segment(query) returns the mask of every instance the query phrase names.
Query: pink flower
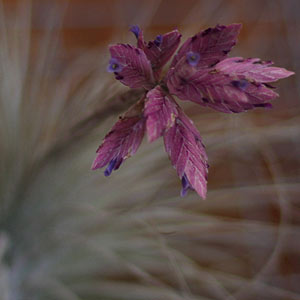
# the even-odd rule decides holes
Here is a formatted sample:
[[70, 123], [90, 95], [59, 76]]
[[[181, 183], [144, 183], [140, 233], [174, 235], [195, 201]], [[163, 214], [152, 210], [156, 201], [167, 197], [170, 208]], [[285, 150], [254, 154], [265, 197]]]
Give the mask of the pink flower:
[[98, 150], [92, 169], [96, 169], [107, 166], [104, 172], [105, 176], [109, 176], [113, 170], [117, 170], [123, 161], [135, 153], [140, 145], [146, 131], [150, 143], [163, 135], [166, 150], [173, 166], [182, 182], [181, 196], [185, 195], [189, 189], [194, 189], [202, 198], [206, 198], [208, 168], [207, 157], [201, 137], [193, 123], [184, 113], [173, 97], [174, 95], [184, 101], [188, 100], [227, 113], [236, 113], [259, 107], [271, 108], [270, 101], [278, 96], [269, 83], [289, 76], [295, 73], [280, 68], [271, 66], [273, 62], [265, 62], [255, 58], [244, 59], [240, 57], [227, 58], [227, 55], [236, 43], [237, 37], [241, 28], [241, 24], [233, 24], [228, 26], [218, 25], [214, 28], [209, 28], [188, 39], [178, 50], [171, 63], [167, 75], [161, 78], [162, 69], [172, 56], [180, 43], [181, 35], [177, 30], [158, 36], [152, 41], [145, 43], [143, 33], [138, 26], [133, 26], [131, 30], [137, 38], [137, 48], [131, 45], [119, 44], [110, 46], [111, 59], [107, 70], [115, 74], [115, 78], [132, 89], [141, 88], [145, 90], [144, 96], [121, 117], [104, 139]]

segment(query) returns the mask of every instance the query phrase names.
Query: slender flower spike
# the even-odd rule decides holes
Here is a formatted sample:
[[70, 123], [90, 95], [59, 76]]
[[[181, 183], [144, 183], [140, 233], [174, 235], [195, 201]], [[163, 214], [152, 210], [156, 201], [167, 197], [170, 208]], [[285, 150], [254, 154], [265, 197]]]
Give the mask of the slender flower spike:
[[136, 153], [146, 131], [150, 143], [162, 136], [164, 140], [165, 149], [182, 183], [181, 196], [185, 196], [189, 190], [195, 190], [201, 198], [206, 198], [208, 168], [207, 157], [201, 137], [193, 123], [184, 113], [174, 98], [175, 96], [184, 101], [188, 100], [207, 107], [226, 113], [238, 113], [259, 107], [264, 108], [272, 108], [270, 101], [278, 96], [274, 89], [269, 83], [295, 74], [285, 69], [272, 66], [272, 62], [256, 58], [226, 57], [236, 43], [241, 24], [232, 24], [228, 26], [218, 25], [213, 28], [209, 28], [195, 35], [184, 42], [172, 60], [165, 76], [161, 77], [162, 68], [168, 62], [179, 46], [181, 35], [177, 30], [164, 34], [159, 35], [152, 41], [145, 43], [142, 30], [136, 25], [131, 27], [130, 31], [134, 34], [137, 40], [137, 47], [131, 45], [119, 44], [109, 47], [111, 58], [107, 68], [108, 72], [114, 73], [116, 79], [130, 88], [140, 88], [144, 90], [144, 96], [123, 115], [106, 136], [97, 151], [97, 155], [91, 169], [105, 168], [104, 175], [109, 176], [113, 171], [118, 169], [127, 158]]

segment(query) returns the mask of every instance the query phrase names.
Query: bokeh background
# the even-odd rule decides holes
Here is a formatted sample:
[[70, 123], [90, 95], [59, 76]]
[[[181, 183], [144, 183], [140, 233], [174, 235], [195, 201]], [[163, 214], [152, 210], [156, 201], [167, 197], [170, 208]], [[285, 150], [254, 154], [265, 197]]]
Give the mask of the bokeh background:
[[[0, 300], [253, 300], [300, 300], [300, 100], [299, 96], [300, 52], [300, 0], [151, 0], [123, 0], [19, 1], [7, 0], [0, 3]], [[138, 24], [145, 29], [146, 40], [177, 27], [183, 34], [183, 40], [198, 31], [217, 24], [228, 24], [236, 22], [244, 23], [239, 42], [232, 52], [232, 56], [256, 57], [274, 61], [276, 65], [295, 71], [296, 75], [276, 84], [281, 97], [274, 101], [272, 110], [259, 109], [241, 114], [223, 114], [191, 104], [184, 103], [187, 114], [193, 119], [203, 138], [210, 162], [208, 198], [204, 201], [191, 191], [186, 198], [179, 198], [180, 182], [164, 151], [162, 140], [149, 145], [146, 140], [135, 156], [127, 161], [108, 179], [99, 171], [90, 170], [97, 146], [120, 114], [137, 98], [107, 73], [108, 44], [118, 42], [135, 42], [128, 30], [129, 25]]]

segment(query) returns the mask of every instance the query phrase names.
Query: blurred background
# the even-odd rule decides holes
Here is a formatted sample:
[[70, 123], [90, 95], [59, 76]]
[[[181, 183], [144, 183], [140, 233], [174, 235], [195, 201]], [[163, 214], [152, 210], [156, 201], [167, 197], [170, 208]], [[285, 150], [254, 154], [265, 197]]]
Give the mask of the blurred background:
[[[256, 300], [300, 300], [300, 100], [299, 96], [300, 50], [300, 0], [151, 0], [126, 0], [19, 1], [8, 0], [0, 2], [0, 275], [0, 300]], [[119, 42], [134, 43], [134, 36], [128, 32], [129, 25], [138, 24], [145, 29], [146, 40], [152, 39], [158, 34], [177, 28], [183, 33], [183, 40], [199, 31], [218, 24], [238, 23], [244, 24], [238, 43], [230, 55], [274, 60], [275, 65], [294, 71], [295, 75], [276, 84], [280, 97], [274, 101], [272, 110], [259, 109], [240, 114], [223, 114], [192, 104], [184, 103], [186, 113], [193, 119], [203, 138], [209, 159], [208, 197], [204, 202], [193, 192], [180, 199], [180, 182], [165, 153], [161, 140], [151, 144], [144, 142], [136, 155], [124, 163], [119, 170], [106, 179], [101, 171], [90, 171], [97, 147], [120, 114], [136, 99], [136, 95], [116, 81], [106, 71], [109, 44]]]

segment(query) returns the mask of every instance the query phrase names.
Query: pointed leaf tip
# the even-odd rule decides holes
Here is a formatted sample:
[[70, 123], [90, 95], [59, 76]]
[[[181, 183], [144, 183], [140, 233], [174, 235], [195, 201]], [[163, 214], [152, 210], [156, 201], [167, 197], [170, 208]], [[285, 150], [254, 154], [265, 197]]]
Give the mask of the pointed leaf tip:
[[269, 61], [263, 61], [258, 58], [249, 58], [245, 59], [241, 57], [230, 57], [232, 58], [227, 58], [217, 64], [215, 68], [217, 71], [232, 77], [238, 77], [243, 78], [260, 83], [265, 83], [274, 82], [280, 79], [288, 77], [295, 73], [287, 70], [283, 68], [271, 66], [273, 63]]
[[135, 110], [139, 110], [140, 101], [130, 108], [123, 118], [122, 116], [113, 127], [110, 132], [106, 135], [102, 143], [97, 150], [97, 155], [93, 163], [92, 168], [94, 170], [101, 168], [107, 165], [107, 167], [104, 173], [105, 176], [109, 176], [113, 170], [117, 170], [123, 162], [125, 160], [129, 157], [135, 154], [139, 147], [142, 141], [144, 135], [145, 129], [145, 119], [140, 115], [135, 115], [131, 116]]

